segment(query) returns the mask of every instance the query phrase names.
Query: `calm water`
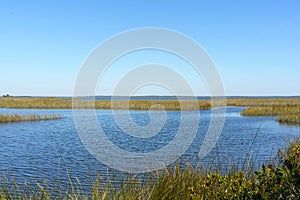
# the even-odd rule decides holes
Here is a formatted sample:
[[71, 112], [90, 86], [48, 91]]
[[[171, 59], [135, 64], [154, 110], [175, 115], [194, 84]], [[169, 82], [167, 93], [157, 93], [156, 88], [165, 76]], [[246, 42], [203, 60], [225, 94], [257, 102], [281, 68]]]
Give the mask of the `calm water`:
[[[61, 120], [49, 121], [28, 122], [4, 124], [0, 125], [0, 175], [4, 175], [10, 178], [15, 178], [21, 181], [25, 179], [29, 181], [33, 181], [42, 177], [51, 180], [61, 179], [62, 183], [66, 178], [67, 168], [73, 177], [77, 177], [84, 182], [87, 178], [89, 169], [92, 175], [97, 171], [104, 174], [107, 174], [107, 167], [93, 157], [86, 149], [82, 143], [76, 130], [73, 120], [73, 115], [71, 110], [44, 110], [10, 109], [0, 109], [0, 113], [16, 113], [59, 114], [63, 115], [65, 118]], [[276, 154], [278, 148], [282, 148], [288, 140], [300, 135], [298, 127], [281, 125], [275, 121], [275, 117], [244, 117], [239, 114], [243, 108], [239, 107], [227, 107], [227, 113], [225, 125], [216, 147], [203, 160], [199, 161], [198, 154], [200, 145], [203, 139], [203, 135], [207, 130], [210, 118], [210, 111], [201, 111], [198, 133], [194, 141], [188, 150], [181, 158], [181, 162], [188, 162], [195, 165], [200, 163], [202, 165], [214, 162], [220, 162], [223, 167], [243, 163], [248, 153], [252, 156], [257, 164], [268, 160]], [[162, 130], [156, 135], [152, 137], [144, 139], [135, 138], [126, 134], [114, 123], [114, 119], [110, 110], [97, 110], [96, 112], [100, 123], [105, 131], [109, 139], [116, 145], [128, 151], [135, 152], [147, 152], [155, 150], [162, 147], [172, 140], [178, 128], [181, 114], [176, 111], [167, 112], [166, 119], [166, 123]], [[132, 119], [136, 124], [144, 126], [150, 123], [149, 113], [146, 111], [130, 111]], [[198, 112], [189, 111], [190, 118], [193, 119]], [[164, 113], [158, 111], [154, 113], [158, 117]], [[118, 111], [117, 114], [121, 116], [127, 111]]]

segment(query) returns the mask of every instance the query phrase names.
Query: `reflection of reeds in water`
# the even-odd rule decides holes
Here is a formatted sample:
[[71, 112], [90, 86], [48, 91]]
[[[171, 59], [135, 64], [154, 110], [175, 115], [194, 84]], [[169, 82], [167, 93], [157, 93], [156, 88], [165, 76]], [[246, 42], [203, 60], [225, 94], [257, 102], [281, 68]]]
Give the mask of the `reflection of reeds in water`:
[[32, 121], [49, 120], [55, 120], [63, 118], [63, 116], [57, 115], [42, 115], [32, 114], [28, 115], [14, 114], [0, 114], [0, 123], [8, 123], [15, 122]]

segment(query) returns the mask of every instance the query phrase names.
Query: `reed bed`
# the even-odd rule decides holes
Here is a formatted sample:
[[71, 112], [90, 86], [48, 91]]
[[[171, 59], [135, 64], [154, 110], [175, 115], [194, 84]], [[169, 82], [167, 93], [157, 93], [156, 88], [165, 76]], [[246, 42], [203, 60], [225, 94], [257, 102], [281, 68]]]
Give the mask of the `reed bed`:
[[254, 106], [261, 107], [280, 106], [288, 106], [286, 107], [293, 106], [300, 106], [300, 98], [289, 97], [283, 98], [263, 98], [258, 97], [256, 98], [228, 98], [227, 101], [227, 105], [230, 106], [245, 106], [250, 107]]
[[[129, 102], [129, 109], [134, 110], [163, 110], [161, 109], [168, 110], [207, 110], [211, 108], [211, 105], [209, 101], [204, 101], [182, 100], [176, 101], [178, 100], [132, 100], [130, 101]], [[127, 102], [125, 101], [112, 101], [111, 104], [111, 108], [114, 109], [122, 109], [127, 108], [126, 106]]]
[[[212, 102], [208, 100], [197, 100], [199, 101], [188, 100], [130, 100], [129, 103], [130, 104], [129, 109], [149, 109], [152, 105], [152, 109], [161, 109], [161, 106], [168, 110], [180, 110], [180, 102], [184, 110], [185, 109], [189, 110], [198, 109], [209, 109], [212, 107], [223, 105], [232, 106], [244, 106], [251, 107], [255, 106], [260, 107], [283, 106], [300, 106], [300, 98], [230, 98], [226, 100], [226, 103], [222, 102], [220, 104], [212, 105]], [[0, 108], [30, 108], [53, 109], [72, 109], [72, 98], [63, 98], [47, 97], [43, 98], [15, 97], [7, 97], [3, 98], [0, 98]], [[126, 100], [117, 100], [111, 101], [107, 100], [95, 101], [82, 101], [78, 99], [78, 102], [75, 101], [77, 107], [82, 108], [110, 109], [113, 108], [125, 109], [128, 108]], [[196, 101], [199, 105], [199, 108], [195, 103]], [[110, 103], [113, 102], [113, 105]], [[159, 104], [160, 106], [156, 106]]]
[[111, 101], [107, 100], [103, 100], [101, 101], [90, 102], [84, 101], [80, 101], [74, 102], [75, 104], [74, 108], [87, 108], [104, 109], [133, 110], [170, 110], [168, 111], [175, 110], [207, 110], [211, 108], [211, 104], [210, 101], [203, 101], [199, 100], [195, 101], [191, 100], [127, 100], [117, 100]]
[[296, 113], [298, 114], [290, 114], [280, 115], [277, 119], [278, 122], [280, 123], [294, 125], [300, 125], [300, 113]]
[[245, 116], [277, 116], [276, 122], [277, 120], [279, 123], [291, 125], [300, 125], [300, 106], [272, 106], [270, 107], [250, 107], [244, 110], [243, 110], [241, 114]]
[[243, 110], [241, 114], [245, 116], [278, 116], [290, 114], [296, 114], [300, 113], [300, 106], [272, 106], [270, 107], [250, 107], [244, 110]]
[[300, 195], [300, 140], [297, 139], [284, 150], [279, 150], [277, 160], [261, 166], [261, 168], [253, 172], [252, 169], [232, 170], [225, 174], [222, 174], [213, 168], [203, 169], [197, 169], [193, 167], [176, 165], [162, 170], [150, 173], [145, 179], [136, 179], [134, 175], [129, 175], [129, 178], [117, 183], [115, 179], [109, 180], [103, 180], [99, 174], [92, 179], [88, 176], [90, 180], [89, 192], [83, 191], [79, 180], [70, 176], [70, 185], [66, 187], [62, 187], [59, 183], [53, 184], [56, 189], [51, 188], [47, 180], [30, 185], [25, 181], [25, 189], [21, 189], [21, 185], [14, 180], [9, 181], [4, 177], [0, 178], [0, 199], [85, 199], [90, 199], [94, 200], [103, 199], [125, 199], [123, 200], [140, 199], [156, 200], [159, 199], [178, 199], [182, 200], [201, 199], [260, 199], [264, 200], [271, 199], [299, 199]]
[[276, 120], [281, 123], [285, 124], [294, 125], [300, 125], [299, 120], [300, 122], [300, 98], [249, 98], [245, 99], [241, 98], [242, 99], [227, 99], [227, 105], [232, 106], [245, 106], [249, 107], [247, 108], [240, 113], [244, 116], [276, 116], [277, 118]]
[[17, 108], [36, 109], [57, 109], [72, 108], [72, 99], [70, 98], [57, 98], [53, 97], [41, 98], [15, 97], [8, 97], [4, 98], [0, 98], [0, 107], [3, 108]]
[[31, 114], [27, 115], [15, 114], [0, 114], [0, 124], [3, 123], [21, 122], [26, 121], [32, 121], [49, 120], [55, 120], [63, 118], [63, 116], [57, 115], [43, 115]]
[[[117, 100], [111, 101], [107, 100], [87, 101], [82, 101], [78, 99], [78, 101], [75, 100], [74, 103], [75, 107], [81, 109], [89, 109], [93, 108], [98, 109], [120, 109], [143, 110], [150, 110], [148, 109], [157, 110], [206, 110], [211, 108], [211, 102], [207, 100], [201, 100], [197, 101], [189, 100], [136, 100]], [[0, 98], [0, 108], [12, 108], [43, 109], [72, 109], [72, 98], [25, 98], [8, 97], [4, 98]]]

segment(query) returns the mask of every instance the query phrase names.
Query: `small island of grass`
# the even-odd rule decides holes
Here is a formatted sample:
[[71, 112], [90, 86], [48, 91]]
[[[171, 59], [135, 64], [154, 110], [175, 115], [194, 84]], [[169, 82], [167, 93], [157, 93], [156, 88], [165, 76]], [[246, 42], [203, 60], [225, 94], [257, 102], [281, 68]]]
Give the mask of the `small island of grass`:
[[274, 106], [262, 106], [264, 107], [258, 106], [254, 107], [250, 107], [244, 110], [240, 113], [244, 116], [276, 116], [279, 123], [291, 125], [300, 125], [300, 106], [296, 106], [294, 105], [290, 106], [284, 105], [278, 105]]
[[17, 122], [32, 121], [50, 120], [55, 120], [63, 118], [63, 116], [57, 115], [43, 115], [31, 114], [27, 115], [21, 114], [0, 114], [0, 124], [7, 123]]

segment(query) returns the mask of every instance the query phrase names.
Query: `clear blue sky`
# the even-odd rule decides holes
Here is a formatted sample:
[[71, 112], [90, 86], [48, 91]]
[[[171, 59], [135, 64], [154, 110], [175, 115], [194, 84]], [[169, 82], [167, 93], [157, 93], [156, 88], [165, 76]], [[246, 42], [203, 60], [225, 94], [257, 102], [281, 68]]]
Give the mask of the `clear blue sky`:
[[197, 1], [155, 0], [145, 1], [25, 1], [3, 0], [0, 5], [0, 94], [8, 93], [14, 95], [72, 96], [74, 83], [83, 61], [98, 44], [114, 34], [131, 29], [145, 27], [160, 27], [172, 29], [183, 33], [191, 37], [204, 47], [216, 65], [223, 79], [227, 95], [300, 95], [300, 1]]

